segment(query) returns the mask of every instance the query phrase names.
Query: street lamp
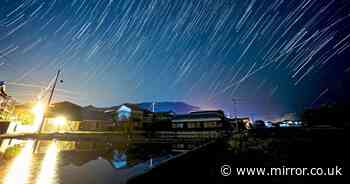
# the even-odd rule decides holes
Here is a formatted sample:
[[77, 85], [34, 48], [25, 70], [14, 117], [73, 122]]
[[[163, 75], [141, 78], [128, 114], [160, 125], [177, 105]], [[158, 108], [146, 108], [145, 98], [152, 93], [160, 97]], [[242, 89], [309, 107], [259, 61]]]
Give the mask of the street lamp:
[[55, 130], [60, 131], [60, 127], [62, 127], [66, 122], [66, 118], [62, 116], [58, 116], [60, 117], [56, 117], [53, 122], [53, 123], [56, 127], [57, 129]]

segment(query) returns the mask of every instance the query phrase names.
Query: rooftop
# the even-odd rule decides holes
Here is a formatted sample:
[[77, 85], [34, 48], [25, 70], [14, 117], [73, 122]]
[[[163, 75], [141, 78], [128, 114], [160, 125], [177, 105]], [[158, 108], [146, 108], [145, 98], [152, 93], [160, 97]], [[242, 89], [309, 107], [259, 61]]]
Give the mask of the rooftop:
[[198, 111], [196, 112], [192, 112], [189, 114], [176, 115], [173, 119], [172, 122], [186, 122], [197, 121], [195, 122], [202, 121], [219, 121], [224, 119], [225, 118], [223, 112], [221, 111]]

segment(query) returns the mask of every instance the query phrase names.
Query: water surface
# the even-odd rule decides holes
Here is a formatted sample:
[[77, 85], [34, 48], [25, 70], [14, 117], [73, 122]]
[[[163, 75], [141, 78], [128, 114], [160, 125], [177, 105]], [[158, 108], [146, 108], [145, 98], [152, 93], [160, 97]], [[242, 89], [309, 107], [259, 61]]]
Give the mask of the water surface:
[[195, 145], [189, 144], [141, 143], [119, 143], [95, 141], [76, 141], [54, 140], [27, 140], [5, 139], [0, 141], [1, 145], [0, 150], [0, 183], [7, 184], [14, 184], [35, 183], [39, 184], [72, 183], [125, 183], [131, 177], [145, 172], [165, 160], [170, 159], [179, 153], [193, 148]]

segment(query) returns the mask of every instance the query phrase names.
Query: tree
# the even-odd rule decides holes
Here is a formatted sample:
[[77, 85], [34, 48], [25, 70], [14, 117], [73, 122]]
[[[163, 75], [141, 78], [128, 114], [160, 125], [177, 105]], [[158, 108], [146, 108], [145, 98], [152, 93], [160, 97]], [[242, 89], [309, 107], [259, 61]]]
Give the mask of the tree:
[[124, 134], [125, 134], [129, 137], [131, 136], [134, 129], [134, 122], [133, 122], [129, 120], [127, 121], [125, 121], [121, 123], [121, 127]]

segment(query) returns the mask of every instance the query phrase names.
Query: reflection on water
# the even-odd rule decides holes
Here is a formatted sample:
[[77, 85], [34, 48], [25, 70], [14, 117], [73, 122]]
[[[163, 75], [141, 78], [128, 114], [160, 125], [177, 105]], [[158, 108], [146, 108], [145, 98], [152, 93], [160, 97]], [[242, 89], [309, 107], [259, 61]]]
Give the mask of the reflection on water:
[[22, 184], [27, 183], [28, 179], [29, 179], [30, 169], [32, 162], [32, 155], [33, 141], [29, 141], [25, 143], [24, 147], [14, 159], [10, 165], [9, 166], [5, 179], [3, 183], [8, 184]]
[[194, 146], [186, 146], [175, 144], [154, 143], [140, 144], [87, 141], [38, 140], [16, 140], [0, 140], [1, 145], [0, 154], [0, 183], [9, 184], [18, 184], [31, 183], [44, 184], [67, 183], [123, 183], [132, 176], [143, 173], [164, 160], [171, 158], [178, 153], [179, 150], [183, 150], [187, 148], [193, 148]]
[[37, 184], [47, 184], [56, 183], [54, 179], [55, 179], [56, 171], [58, 150], [57, 147], [56, 142], [52, 142], [49, 147], [46, 153], [45, 154], [41, 167], [38, 177]]
[[127, 155], [125, 153], [121, 153], [116, 150], [114, 150], [113, 153], [113, 158], [112, 163], [115, 168], [119, 169], [127, 166]]

